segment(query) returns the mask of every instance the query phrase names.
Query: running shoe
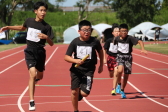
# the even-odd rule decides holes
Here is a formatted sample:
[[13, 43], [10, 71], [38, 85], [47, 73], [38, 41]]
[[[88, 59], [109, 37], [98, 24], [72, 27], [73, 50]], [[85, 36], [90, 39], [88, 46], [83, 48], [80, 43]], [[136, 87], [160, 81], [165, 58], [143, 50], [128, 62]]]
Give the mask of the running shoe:
[[111, 91], [111, 95], [114, 95], [115, 97], [116, 93], [115, 89]]
[[117, 85], [116, 89], [116, 93], [119, 93], [120, 94], [121, 89], [121, 85]]
[[120, 91], [121, 97], [123, 99], [127, 98], [126, 97], [126, 96], [124, 92], [125, 91]]
[[34, 111], [35, 109], [35, 102], [34, 101], [30, 101], [29, 104], [29, 109], [30, 111]]

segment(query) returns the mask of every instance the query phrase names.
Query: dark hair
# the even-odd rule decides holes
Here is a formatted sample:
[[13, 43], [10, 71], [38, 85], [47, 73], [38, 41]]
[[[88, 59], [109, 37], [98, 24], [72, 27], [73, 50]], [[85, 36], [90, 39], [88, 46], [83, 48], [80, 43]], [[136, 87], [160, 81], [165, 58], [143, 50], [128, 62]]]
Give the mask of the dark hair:
[[114, 23], [113, 22], [112, 27], [115, 26], [120, 26], [116, 23]]
[[78, 25], [79, 25], [79, 30], [84, 26], [90, 26], [91, 27], [92, 26], [90, 22], [86, 20], [81, 20], [83, 21], [80, 21]]
[[48, 9], [48, 5], [44, 2], [40, 1], [38, 3], [37, 1], [34, 5], [34, 10], [38, 10], [39, 8], [39, 7], [43, 6], [47, 9], [46, 10]]
[[124, 23], [125, 24], [120, 24], [119, 29], [123, 28], [128, 30], [128, 25]]
[[114, 25], [114, 27], [113, 25], [111, 31], [113, 32], [115, 28], [119, 28], [119, 26], [118, 25]]

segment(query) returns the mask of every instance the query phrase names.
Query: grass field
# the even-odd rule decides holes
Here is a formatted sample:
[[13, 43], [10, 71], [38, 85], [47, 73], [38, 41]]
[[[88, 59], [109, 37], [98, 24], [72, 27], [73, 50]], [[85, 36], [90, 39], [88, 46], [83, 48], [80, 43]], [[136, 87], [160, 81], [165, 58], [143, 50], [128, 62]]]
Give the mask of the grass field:
[[[156, 53], [167, 54], [168, 56], [168, 44], [157, 44], [159, 45], [155, 44], [145, 44], [145, 48], [147, 51], [158, 52]], [[21, 46], [26, 45], [24, 44], [16, 44], [18, 45], [14, 44], [10, 44], [8, 45], [0, 45], [0, 52], [5, 50], [10, 49]], [[136, 48], [140, 49], [140, 46], [138, 45], [133, 47]], [[60, 44], [62, 43], [58, 43], [56, 44]]]
[[[165, 43], [161, 44], [146, 44], [144, 45], [145, 49], [145, 50], [159, 53], [163, 54], [167, 54], [168, 56], [168, 44], [163, 44]], [[137, 45], [133, 47], [136, 48], [140, 49], [140, 47], [141, 46]]]
[[24, 44], [10, 44], [6, 45], [0, 45], [0, 52], [6, 50], [10, 49], [21, 46], [26, 45]]

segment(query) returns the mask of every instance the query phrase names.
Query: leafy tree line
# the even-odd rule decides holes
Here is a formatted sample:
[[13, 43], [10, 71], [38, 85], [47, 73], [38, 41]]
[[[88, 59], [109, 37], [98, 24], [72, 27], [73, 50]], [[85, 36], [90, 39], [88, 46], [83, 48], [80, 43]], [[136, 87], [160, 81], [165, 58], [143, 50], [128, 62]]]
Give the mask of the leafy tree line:
[[[128, 24], [130, 28], [135, 26], [136, 25], [142, 23], [140, 22], [150, 21], [160, 25], [166, 24], [168, 22], [167, 18], [168, 14], [168, 0], [164, 0], [161, 9], [160, 8], [160, 2], [157, 2], [157, 0], [80, 0], [76, 3], [75, 7], [79, 7], [79, 11], [75, 12], [67, 12], [63, 13], [61, 9], [59, 9], [61, 3], [65, 2], [67, 0], [55, 0], [57, 5], [51, 4], [47, 1], [49, 0], [41, 0], [47, 3], [49, 7], [45, 20], [58, 31], [61, 30], [61, 32], [67, 28], [78, 23], [80, 20], [87, 19], [91, 21], [94, 26], [94, 24], [103, 23], [111, 24], [114, 23], [122, 23], [124, 22]], [[33, 8], [33, 4], [40, 0], [0, 0], [0, 28], [1, 26], [10, 25], [19, 25], [23, 24], [24, 20], [29, 17], [35, 17], [35, 16], [32, 10]], [[101, 12], [89, 11], [88, 8], [92, 1], [93, 4], [101, 3], [104, 7], [104, 8], [109, 9], [110, 12], [106, 13], [105, 12]], [[22, 11], [17, 11], [18, 8], [22, 9]], [[61, 33], [57, 33], [55, 34], [59, 34]]]

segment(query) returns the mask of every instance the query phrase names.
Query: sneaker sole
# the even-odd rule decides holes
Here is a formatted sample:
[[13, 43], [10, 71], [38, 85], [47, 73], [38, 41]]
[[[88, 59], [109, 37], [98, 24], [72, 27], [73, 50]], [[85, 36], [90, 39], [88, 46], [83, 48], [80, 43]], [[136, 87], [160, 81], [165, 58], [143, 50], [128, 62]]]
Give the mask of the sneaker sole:
[[116, 96], [116, 94], [114, 93], [111, 94], [112, 96]]

